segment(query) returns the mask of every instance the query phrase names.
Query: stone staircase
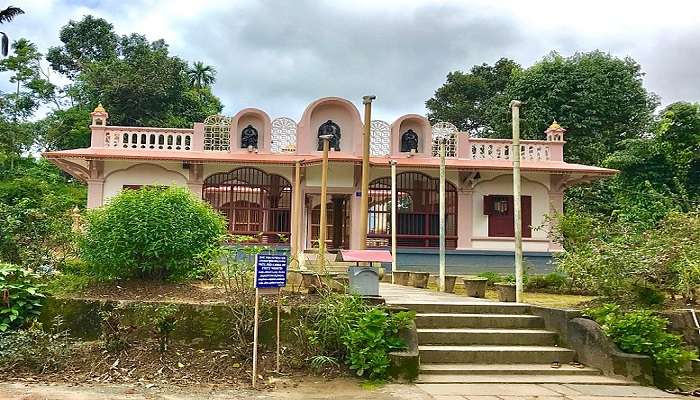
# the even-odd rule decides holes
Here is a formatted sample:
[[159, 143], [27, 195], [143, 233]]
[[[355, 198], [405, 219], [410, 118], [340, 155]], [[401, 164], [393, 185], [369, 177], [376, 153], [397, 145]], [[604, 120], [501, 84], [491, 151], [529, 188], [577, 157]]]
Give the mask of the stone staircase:
[[[392, 304], [417, 311], [416, 322], [418, 337], [420, 361], [420, 373], [417, 383], [563, 383], [637, 385], [636, 383], [603, 376], [597, 369], [569, 364], [577, 358], [574, 351], [557, 345], [558, 334], [545, 329], [543, 318], [531, 314], [529, 305], [480, 301], [481, 302], [407, 303]], [[558, 362], [561, 368], [552, 368], [552, 362]]]

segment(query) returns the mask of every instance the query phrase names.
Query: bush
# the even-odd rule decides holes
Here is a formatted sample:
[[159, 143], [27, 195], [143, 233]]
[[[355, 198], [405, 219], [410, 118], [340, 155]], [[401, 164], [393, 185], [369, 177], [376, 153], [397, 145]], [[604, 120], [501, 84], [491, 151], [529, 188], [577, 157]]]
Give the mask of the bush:
[[496, 283], [506, 282], [506, 278], [497, 273], [493, 272], [486, 271], [486, 272], [479, 273], [477, 276], [482, 278], [486, 278], [487, 280], [487, 284], [488, 286], [492, 286]]
[[527, 286], [528, 289], [539, 290], [545, 289], [547, 290], [560, 291], [566, 288], [568, 281], [566, 275], [557, 272], [553, 272], [545, 275], [535, 275], [530, 277]]
[[621, 350], [627, 352], [649, 355], [654, 361], [657, 366], [668, 373], [676, 373], [682, 364], [697, 357], [697, 354], [685, 349], [681, 336], [670, 333], [666, 331], [668, 320], [658, 316], [649, 310], [627, 311], [623, 312], [618, 305], [607, 304], [599, 307], [587, 310], [586, 315], [596, 320]]
[[374, 308], [366, 313], [362, 314], [360, 318], [351, 328], [343, 338], [343, 342], [348, 352], [346, 362], [353, 371], [359, 376], [366, 376], [370, 379], [384, 379], [390, 364], [389, 352], [405, 349], [406, 345], [398, 336], [398, 331], [409, 323], [412, 319], [412, 315], [408, 312], [400, 312], [394, 315], [387, 313], [384, 309]]
[[[684, 214], [672, 212], [654, 228], [645, 230], [625, 224], [606, 221], [593, 221], [582, 225], [583, 232], [569, 234], [569, 239], [564, 242], [567, 250], [557, 258], [558, 267], [570, 277], [572, 286], [600, 294], [618, 301], [648, 305], [662, 303], [663, 293], [680, 294], [688, 305], [699, 301], [700, 275], [700, 223], [700, 211]], [[578, 221], [582, 219], [573, 212], [565, 216], [560, 216], [555, 231], [570, 230], [575, 226], [570, 220]]]
[[58, 331], [46, 332], [36, 327], [25, 330], [19, 330], [0, 333], [0, 360], [4, 360], [0, 365], [0, 373], [9, 374], [27, 371], [37, 373], [51, 372], [56, 371], [68, 360], [71, 355], [70, 349], [72, 344], [67, 331]]
[[218, 244], [222, 236], [226, 232], [225, 219], [208, 205], [192, 196], [188, 189], [178, 188], [143, 188], [145, 189], [124, 191], [113, 199], [104, 207], [86, 213], [85, 233], [80, 242], [80, 253], [83, 259], [90, 264], [94, 273], [102, 278], [126, 278], [139, 277], [163, 279], [181, 279], [189, 277], [202, 260], [199, 256]]
[[45, 285], [38, 283], [38, 276], [29, 270], [10, 264], [0, 264], [0, 333], [9, 329], [18, 328], [25, 326], [29, 323], [35, 321], [39, 315], [44, 295], [40, 291]]

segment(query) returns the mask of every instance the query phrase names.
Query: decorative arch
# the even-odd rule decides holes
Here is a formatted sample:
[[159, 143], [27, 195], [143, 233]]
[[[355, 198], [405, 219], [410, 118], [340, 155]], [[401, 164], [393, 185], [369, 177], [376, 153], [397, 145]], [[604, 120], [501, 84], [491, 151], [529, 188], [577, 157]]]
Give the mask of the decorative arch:
[[401, 152], [401, 138], [404, 133], [411, 129], [418, 135], [418, 144], [416, 152], [419, 156], [430, 156], [430, 150], [432, 145], [431, 126], [429, 121], [424, 116], [417, 114], [407, 114], [396, 119], [391, 125], [391, 145], [392, 155], [407, 155]]
[[110, 172], [104, 176], [105, 181], [109, 179], [110, 176], [116, 173], [120, 172], [129, 171], [140, 168], [150, 168], [158, 170], [174, 176], [175, 174], [180, 179], [187, 179], [187, 176], [186, 176], [180, 172], [168, 169], [162, 166], [157, 164], [147, 163], [139, 163], [130, 166], [126, 168], [117, 169]]
[[[362, 120], [359, 112], [353, 103], [345, 99], [338, 97], [324, 97], [313, 102], [306, 108], [299, 123], [299, 133], [297, 143], [298, 150], [305, 154], [312, 152], [317, 151], [317, 132], [321, 124], [331, 119], [339, 125], [343, 133], [340, 146], [344, 152], [359, 154], [361, 153], [362, 140], [361, 138], [363, 126]], [[338, 110], [341, 112], [325, 112], [328, 110]]]
[[[439, 179], [431, 177], [421, 172], [403, 172], [396, 175], [397, 205], [397, 246], [404, 247], [439, 247]], [[391, 237], [391, 177], [383, 177], [371, 181], [369, 185], [368, 246], [373, 247], [385, 247], [390, 245]], [[447, 180], [445, 191], [445, 199], [446, 247], [455, 248], [457, 243], [457, 190], [455, 185]]]
[[276, 174], [269, 174], [259, 169], [251, 167], [242, 167], [227, 172], [223, 172], [211, 175], [204, 180], [202, 195], [203, 199], [228, 218], [229, 230], [232, 234], [256, 236], [262, 243], [282, 243], [284, 238], [288, 238], [290, 233], [292, 186], [286, 178]]
[[256, 108], [246, 108], [241, 110], [232, 117], [232, 131], [232, 141], [236, 144], [232, 145], [232, 150], [237, 152], [246, 151], [248, 146], [243, 147], [243, 141], [245, 134], [250, 132], [244, 132], [249, 126], [255, 130], [258, 135], [254, 148], [263, 152], [270, 152], [271, 119], [268, 114], [263, 110]]

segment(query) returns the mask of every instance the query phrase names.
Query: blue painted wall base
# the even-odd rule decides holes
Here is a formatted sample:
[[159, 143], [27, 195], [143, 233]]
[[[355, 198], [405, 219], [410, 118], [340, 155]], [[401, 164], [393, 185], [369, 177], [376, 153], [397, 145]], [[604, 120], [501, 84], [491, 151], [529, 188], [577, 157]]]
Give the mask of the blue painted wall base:
[[[514, 274], [514, 252], [510, 251], [476, 250], [446, 250], [446, 273], [450, 275], [475, 275], [486, 271], [504, 274]], [[438, 274], [439, 262], [438, 249], [398, 249], [397, 259], [400, 270], [421, 271]], [[554, 271], [553, 257], [550, 252], [524, 252], [524, 263], [528, 274], [545, 274]]]

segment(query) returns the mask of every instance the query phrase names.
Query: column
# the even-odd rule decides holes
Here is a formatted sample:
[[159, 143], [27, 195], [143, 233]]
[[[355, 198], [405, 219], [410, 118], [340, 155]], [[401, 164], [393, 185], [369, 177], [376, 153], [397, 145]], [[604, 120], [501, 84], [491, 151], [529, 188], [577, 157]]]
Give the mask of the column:
[[202, 199], [203, 179], [203, 164], [189, 164], [189, 176], [187, 182], [188, 189], [194, 194], [197, 198]]
[[[556, 190], [550, 189], [549, 194], [549, 203], [550, 215], [563, 214], [563, 202], [564, 194], [562, 190]], [[564, 250], [560, 243], [555, 242], [550, 239], [549, 248], [552, 251], [559, 251]]]
[[101, 207], [103, 204], [104, 184], [105, 180], [103, 178], [99, 178], [95, 179], [91, 178], [87, 180], [88, 191], [87, 189], [87, 208], [89, 209]]
[[457, 216], [457, 232], [458, 236], [457, 243], [457, 249], [468, 249], [472, 247], [473, 225], [473, 211], [474, 207], [473, 200], [473, 189], [461, 189], [458, 191], [457, 202], [458, 211]]

